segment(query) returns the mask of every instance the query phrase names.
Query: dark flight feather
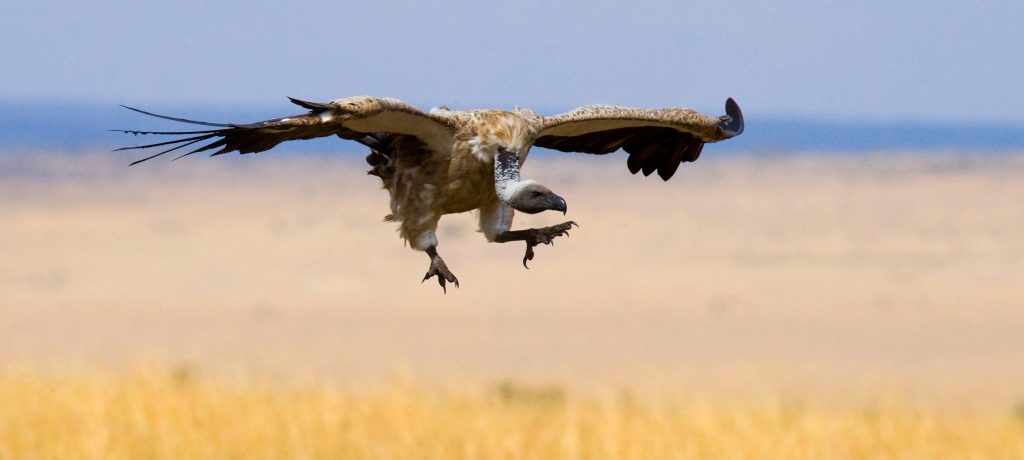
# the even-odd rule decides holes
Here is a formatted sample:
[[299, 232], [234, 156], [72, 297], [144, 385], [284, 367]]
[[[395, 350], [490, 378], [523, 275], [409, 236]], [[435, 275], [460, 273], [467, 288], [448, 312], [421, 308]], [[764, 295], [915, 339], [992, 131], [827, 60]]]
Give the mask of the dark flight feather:
[[301, 100], [293, 97], [287, 97], [291, 102], [299, 106], [310, 110], [316, 113], [328, 110], [334, 109], [334, 107], [328, 104], [319, 103]]
[[181, 122], [199, 125], [222, 127], [231, 128], [239, 125], [205, 122], [161, 115], [145, 111], [135, 108], [123, 105], [121, 107], [137, 112], [151, 116], [164, 119]]
[[129, 166], [134, 165], [162, 155], [196, 143], [204, 140], [210, 137], [201, 137], [193, 140], [163, 151], [145, 158], [132, 162]]
[[680, 163], [696, 160], [704, 143], [691, 134], [666, 127], [654, 126], [618, 128], [572, 136], [542, 136], [535, 141], [534, 145], [566, 152], [578, 152], [602, 155], [622, 149], [628, 152], [627, 167], [632, 174], [642, 172], [646, 177], [657, 170], [661, 178], [667, 181], [674, 175]]
[[345, 128], [339, 124], [322, 122], [319, 114], [334, 108], [328, 105], [289, 98], [298, 105], [311, 110], [310, 113], [279, 118], [248, 124], [236, 124], [212, 123], [158, 114], [123, 105], [127, 109], [153, 117], [180, 122], [222, 128], [218, 129], [197, 131], [153, 131], [131, 130], [110, 130], [116, 132], [137, 135], [171, 135], [190, 136], [163, 142], [119, 148], [114, 151], [152, 148], [168, 145], [175, 145], [175, 147], [133, 162], [132, 165], [140, 163], [203, 140], [220, 138], [175, 158], [175, 160], [197, 153], [220, 148], [210, 155], [214, 156], [236, 151], [243, 154], [266, 151], [283, 142], [293, 140], [303, 140], [333, 135], [359, 142], [372, 148], [383, 149], [390, 140], [382, 133], [359, 133]]
[[118, 151], [149, 148], [179, 143], [186, 142], [194, 140], [200, 140], [208, 139], [212, 137], [216, 136], [216, 134], [208, 134], [204, 135], [168, 141], [150, 144], [135, 146], [123, 147], [112, 150], [114, 151]]

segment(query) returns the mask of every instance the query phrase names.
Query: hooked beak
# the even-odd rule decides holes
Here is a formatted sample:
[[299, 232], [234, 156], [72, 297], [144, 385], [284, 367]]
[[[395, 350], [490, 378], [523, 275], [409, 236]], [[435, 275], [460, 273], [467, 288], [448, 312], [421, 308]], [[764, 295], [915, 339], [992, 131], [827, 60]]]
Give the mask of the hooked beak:
[[564, 212], [563, 215], [567, 213], [567, 204], [565, 200], [561, 197], [552, 193], [549, 202], [550, 209]]

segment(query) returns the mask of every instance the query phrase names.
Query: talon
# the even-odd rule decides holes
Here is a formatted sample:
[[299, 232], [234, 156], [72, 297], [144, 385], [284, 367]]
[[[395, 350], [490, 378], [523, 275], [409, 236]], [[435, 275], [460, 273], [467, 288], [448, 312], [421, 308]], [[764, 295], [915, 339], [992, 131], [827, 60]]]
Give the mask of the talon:
[[532, 245], [531, 246], [528, 242], [526, 252], [523, 259], [523, 264], [525, 268], [529, 269], [527, 262], [528, 260], [532, 260], [534, 257], [534, 253]]
[[573, 226], [579, 226], [575, 222], [571, 221], [547, 227], [528, 229], [511, 232], [508, 235], [502, 234], [495, 240], [499, 242], [520, 241], [526, 242], [526, 252], [523, 258], [523, 267], [529, 269], [528, 263], [535, 257], [534, 248], [542, 244], [554, 245], [554, 241], [557, 237], [570, 235], [568, 231]]
[[458, 280], [447, 267], [443, 260], [438, 256], [432, 257], [430, 268], [421, 282], [425, 281], [435, 275], [438, 277], [438, 283], [442, 288], [443, 292], [446, 293], [447, 291], [446, 287], [448, 282], [453, 283], [458, 289], [459, 285]]

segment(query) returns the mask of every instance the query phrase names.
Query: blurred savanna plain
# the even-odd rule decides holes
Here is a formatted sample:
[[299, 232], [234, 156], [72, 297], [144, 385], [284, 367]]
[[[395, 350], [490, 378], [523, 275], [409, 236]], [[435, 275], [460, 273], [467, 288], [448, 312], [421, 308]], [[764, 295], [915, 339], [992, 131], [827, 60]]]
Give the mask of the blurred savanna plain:
[[[154, 162], [128, 168], [129, 157], [111, 153], [0, 152], [0, 459], [61, 458], [1024, 458], [1024, 155], [957, 152], [717, 155], [710, 146], [698, 163], [684, 165], [671, 183], [628, 175], [623, 154], [598, 157], [534, 153], [523, 174], [549, 185], [569, 202], [569, 216], [582, 227], [538, 251], [529, 271], [521, 267], [522, 244], [486, 244], [470, 214], [442, 219], [439, 249], [462, 284], [444, 295], [433, 281], [420, 285], [428, 257], [403, 247], [386, 215], [388, 198], [357, 155], [322, 156], [281, 153]], [[563, 215], [516, 217], [516, 227], [557, 224]]]

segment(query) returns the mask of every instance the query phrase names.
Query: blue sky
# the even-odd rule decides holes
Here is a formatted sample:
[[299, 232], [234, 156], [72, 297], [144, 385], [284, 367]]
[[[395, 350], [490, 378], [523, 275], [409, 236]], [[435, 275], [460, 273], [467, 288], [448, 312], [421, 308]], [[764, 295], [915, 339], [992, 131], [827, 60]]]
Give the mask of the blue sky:
[[88, 2], [4, 1], [0, 22], [0, 100], [38, 99], [122, 103], [155, 107], [171, 105], [287, 105], [284, 95], [320, 100], [359, 94], [399, 97], [425, 107], [437, 104], [465, 107], [524, 105], [541, 109], [560, 109], [596, 102], [644, 106], [683, 105], [718, 113], [726, 96], [736, 97], [747, 114], [865, 120], [1024, 122], [1024, 4], [1020, 1], [856, 1], [590, 2], [335, 2], [321, 1], [242, 3], [183, 0], [172, 2], [99, 1]]

